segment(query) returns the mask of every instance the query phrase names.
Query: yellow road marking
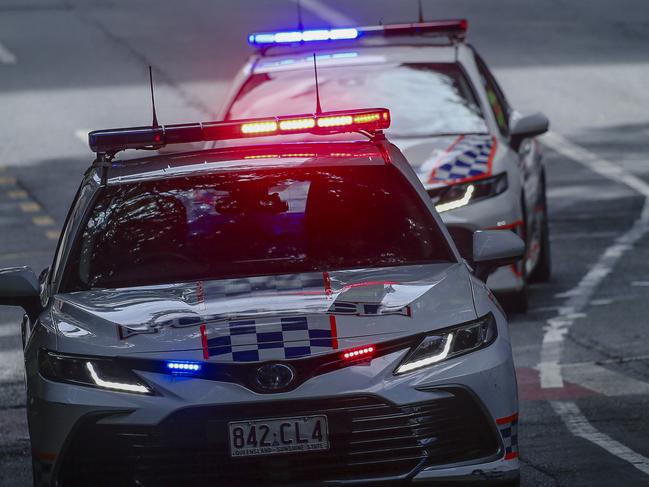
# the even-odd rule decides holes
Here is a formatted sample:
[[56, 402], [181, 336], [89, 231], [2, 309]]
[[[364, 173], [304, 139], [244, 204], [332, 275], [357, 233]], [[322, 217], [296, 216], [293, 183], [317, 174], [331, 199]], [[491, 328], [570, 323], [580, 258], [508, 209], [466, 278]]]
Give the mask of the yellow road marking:
[[55, 221], [49, 216], [45, 215], [43, 216], [34, 216], [32, 219], [33, 223], [38, 226], [44, 226], [55, 225]]
[[12, 190], [7, 193], [10, 199], [23, 199], [27, 198], [28, 194], [25, 190]]
[[0, 177], [0, 186], [5, 186], [14, 185], [16, 182], [16, 178], [3, 176], [4, 177]]
[[37, 212], [41, 210], [41, 208], [39, 204], [35, 202], [25, 202], [20, 204], [20, 207], [22, 211], [28, 213], [32, 213]]
[[60, 231], [58, 230], [50, 230], [45, 233], [47, 238], [51, 240], [58, 240], [60, 235]]

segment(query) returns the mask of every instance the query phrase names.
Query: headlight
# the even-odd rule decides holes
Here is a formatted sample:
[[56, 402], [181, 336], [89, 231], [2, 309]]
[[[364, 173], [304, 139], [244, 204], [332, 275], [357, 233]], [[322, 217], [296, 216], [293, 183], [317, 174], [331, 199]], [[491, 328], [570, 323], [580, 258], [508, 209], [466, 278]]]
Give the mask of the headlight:
[[465, 183], [457, 184], [428, 190], [428, 194], [432, 199], [438, 212], [443, 212], [462, 207], [474, 202], [501, 194], [508, 188], [507, 173], [503, 173], [496, 176]]
[[43, 377], [55, 381], [72, 383], [116, 391], [144, 394], [152, 394], [152, 390], [146, 385], [130, 370], [121, 366], [112, 360], [100, 358], [87, 358], [57, 354], [46, 350], [41, 350], [39, 354], [39, 370]]
[[403, 361], [395, 371], [396, 375], [408, 372], [424, 367], [483, 348], [493, 343], [497, 336], [497, 327], [493, 315], [489, 314], [479, 320], [443, 330], [425, 337], [419, 344]]

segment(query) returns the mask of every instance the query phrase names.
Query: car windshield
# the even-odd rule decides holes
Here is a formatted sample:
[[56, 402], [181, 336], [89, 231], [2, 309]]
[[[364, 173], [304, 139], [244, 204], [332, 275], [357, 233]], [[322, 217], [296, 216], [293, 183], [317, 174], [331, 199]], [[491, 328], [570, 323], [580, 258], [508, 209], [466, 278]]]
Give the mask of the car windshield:
[[[318, 68], [319, 87], [323, 108], [328, 111], [349, 109], [356, 107], [378, 107], [391, 109], [392, 126], [388, 132], [390, 136], [400, 138], [454, 134], [487, 133], [487, 127], [473, 92], [462, 70], [456, 64], [442, 63], [411, 63], [407, 64], [354, 65]], [[315, 104], [315, 88], [313, 71], [306, 69], [293, 70], [282, 70], [252, 75], [243, 86], [229, 111], [227, 119], [235, 119], [272, 116], [291, 113], [313, 113]]]
[[435, 220], [413, 188], [394, 167], [383, 164], [356, 165], [225, 171], [203, 175], [125, 183], [103, 189], [68, 262], [62, 287], [66, 291], [137, 286], [198, 280], [428, 263], [454, 260]]

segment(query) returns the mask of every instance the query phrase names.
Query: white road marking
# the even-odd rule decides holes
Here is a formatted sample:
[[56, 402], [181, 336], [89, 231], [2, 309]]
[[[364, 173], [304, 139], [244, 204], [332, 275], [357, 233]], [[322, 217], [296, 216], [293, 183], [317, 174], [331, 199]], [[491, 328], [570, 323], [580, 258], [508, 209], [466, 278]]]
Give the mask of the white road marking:
[[[604, 177], [633, 189], [645, 197], [641, 214], [630, 229], [619, 237], [608, 247], [575, 288], [564, 294], [568, 299], [560, 309], [556, 317], [548, 320], [545, 328], [541, 352], [541, 361], [538, 366], [542, 388], [564, 387], [563, 372], [570, 376], [575, 368], [571, 369], [568, 365], [563, 366], [559, 363], [565, 337], [576, 319], [583, 316], [582, 312], [588, 305], [596, 289], [611, 272], [618, 261], [641, 238], [649, 232], [649, 185], [639, 178], [621, 168], [574, 144], [557, 134], [551, 133], [544, 137], [545, 145], [559, 153], [583, 165]], [[598, 445], [609, 453], [629, 463], [642, 472], [649, 475], [649, 460], [594, 428], [573, 402], [551, 402], [553, 408], [572, 434]], [[625, 392], [625, 387], [630, 384], [634, 393], [641, 393], [647, 389], [647, 385], [624, 376], [625, 386], [610, 384], [619, 379], [619, 375], [601, 367], [597, 366], [600, 378], [594, 379], [587, 373], [575, 378], [575, 383], [589, 382], [584, 386], [595, 389], [604, 389], [603, 393], [610, 393], [612, 385], [618, 393]]]
[[[351, 26], [355, 25], [354, 20], [317, 0], [301, 0], [301, 6], [305, 9], [329, 23], [333, 26]], [[291, 0], [297, 4], [298, 0]]]
[[5, 64], [15, 64], [17, 63], [17, 59], [15, 55], [5, 46], [0, 42], [0, 63]]
[[589, 423], [587, 419], [581, 412], [575, 403], [571, 402], [560, 402], [552, 401], [551, 404], [554, 410], [562, 419], [569, 431], [574, 435], [591, 442], [602, 448], [611, 454], [629, 463], [642, 472], [649, 475], [649, 459], [641, 455], [596, 429]]
[[632, 281], [631, 284], [631, 286], [636, 287], [649, 287], [649, 281]]
[[583, 165], [604, 177], [627, 186], [645, 196], [645, 202], [640, 216], [629, 230], [620, 236], [609, 246], [581, 280], [574, 288], [558, 296], [568, 300], [559, 308], [558, 316], [548, 320], [545, 330], [541, 352], [541, 360], [538, 366], [542, 388], [560, 388], [564, 386], [561, 370], [560, 357], [566, 335], [576, 319], [584, 317], [583, 311], [588, 305], [596, 289], [611, 272], [618, 260], [641, 238], [649, 231], [649, 185], [639, 178], [625, 171], [618, 166], [603, 159], [583, 148], [554, 133], [550, 133], [543, 138], [543, 142], [551, 149]]
[[24, 373], [23, 370], [23, 354], [22, 350], [4, 350], [0, 352], [0, 363], [3, 365], [0, 368], [0, 384], [6, 383], [19, 382], [23, 380]]

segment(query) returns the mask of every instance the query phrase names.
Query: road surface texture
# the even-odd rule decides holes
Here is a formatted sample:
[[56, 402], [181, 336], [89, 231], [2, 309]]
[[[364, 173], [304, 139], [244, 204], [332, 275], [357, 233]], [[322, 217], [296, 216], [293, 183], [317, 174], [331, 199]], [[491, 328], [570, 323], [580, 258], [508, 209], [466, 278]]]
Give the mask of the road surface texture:
[[[552, 120], [552, 133], [545, 138], [554, 269], [552, 282], [532, 287], [530, 312], [512, 317], [511, 328], [521, 396], [520, 440], [523, 486], [649, 486], [649, 350], [647, 308], [649, 301], [649, 141], [649, 4], [644, 0], [535, 0], [529, 3], [518, 0], [423, 0], [427, 18], [467, 17], [470, 21], [470, 38], [494, 69], [513, 105], [522, 111], [543, 110]], [[154, 68], [159, 119], [164, 123], [213, 119], [231, 80], [249, 52], [245, 39], [248, 31], [295, 27], [297, 5], [291, 0], [146, 0], [0, 0], [0, 267], [27, 264], [39, 271], [50, 263], [59, 231], [82, 172], [92, 159], [85, 140], [89, 129], [151, 123], [146, 68], [150, 63]], [[0, 486], [21, 487], [31, 485], [22, 378], [19, 310], [0, 307]], [[417, 9], [415, 0], [303, 0], [304, 20], [308, 27], [416, 20]]]

